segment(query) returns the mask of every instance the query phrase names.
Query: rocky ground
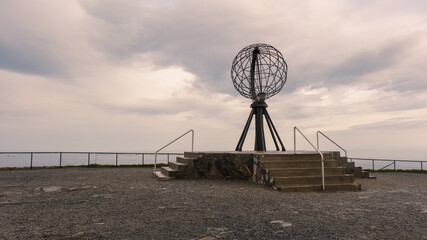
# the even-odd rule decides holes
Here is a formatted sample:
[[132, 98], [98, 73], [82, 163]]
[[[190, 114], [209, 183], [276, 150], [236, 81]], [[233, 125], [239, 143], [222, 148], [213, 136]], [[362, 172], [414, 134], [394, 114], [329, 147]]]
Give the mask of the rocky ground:
[[378, 179], [360, 179], [356, 182], [362, 184], [362, 192], [290, 193], [276, 191], [249, 181], [216, 179], [159, 181], [151, 177], [151, 168], [66, 168], [53, 169], [0, 171], [0, 239], [202, 239], [206, 240], [221, 239], [427, 239], [427, 174], [405, 173], [373, 173]]

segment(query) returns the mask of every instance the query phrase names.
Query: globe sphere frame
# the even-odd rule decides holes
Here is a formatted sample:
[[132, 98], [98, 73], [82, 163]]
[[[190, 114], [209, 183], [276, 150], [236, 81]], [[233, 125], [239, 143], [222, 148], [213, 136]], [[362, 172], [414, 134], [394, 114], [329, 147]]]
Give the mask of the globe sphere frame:
[[231, 71], [231, 77], [235, 88], [241, 95], [254, 101], [259, 100], [264, 100], [272, 97], [281, 91], [287, 80], [287, 76], [288, 66], [280, 51], [270, 45], [261, 43], [257, 43], [248, 46], [242, 49], [236, 56], [233, 61]]

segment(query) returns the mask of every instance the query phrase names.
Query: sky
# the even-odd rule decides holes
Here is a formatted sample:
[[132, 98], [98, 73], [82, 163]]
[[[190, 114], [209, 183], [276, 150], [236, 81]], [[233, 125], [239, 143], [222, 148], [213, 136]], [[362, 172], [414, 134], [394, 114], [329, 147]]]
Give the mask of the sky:
[[[189, 129], [195, 129], [195, 151], [230, 151], [234, 150], [250, 111], [251, 100], [244, 98], [234, 89], [230, 75], [232, 60], [241, 49], [253, 43], [264, 43], [272, 45], [282, 53], [288, 65], [288, 76], [286, 84], [280, 93], [267, 100], [269, 113], [287, 149], [293, 150], [293, 127], [297, 126], [315, 144], [315, 132], [320, 130], [346, 149], [350, 157], [363, 157], [424, 160], [427, 153], [427, 2], [400, 0], [314, 1], [188, 0], [125, 0], [37, 0], [0, 0], [0, 151], [122, 151], [153, 152]], [[189, 135], [164, 151], [189, 151], [191, 146]], [[254, 136], [251, 129], [243, 149], [253, 150]], [[297, 135], [297, 149], [310, 150], [310, 146]], [[337, 150], [334, 146], [321, 139], [321, 150]], [[267, 132], [267, 149], [275, 150]]]

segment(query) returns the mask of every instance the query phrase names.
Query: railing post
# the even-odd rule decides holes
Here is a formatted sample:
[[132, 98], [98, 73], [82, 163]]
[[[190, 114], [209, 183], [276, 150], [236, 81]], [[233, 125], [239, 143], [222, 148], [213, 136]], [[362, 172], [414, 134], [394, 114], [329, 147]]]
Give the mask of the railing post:
[[169, 165], [169, 152], [167, 155], [167, 162]]
[[294, 127], [294, 155], [296, 152], [296, 127]]
[[394, 171], [396, 171], [396, 161], [394, 161]]
[[142, 165], [144, 165], [144, 153], [142, 153]]
[[316, 134], [317, 140], [317, 149], [320, 150], [319, 145], [319, 130]]
[[31, 153], [30, 160], [30, 169], [34, 168], [33, 167], [33, 153]]
[[90, 153], [88, 153], [88, 166], [90, 166]]
[[116, 159], [115, 157], [116, 163], [116, 167], [118, 167], [118, 153], [114, 154], [116, 155]]
[[60, 152], [60, 159], [59, 166], [61, 169], [62, 165], [62, 152]]
[[192, 152], [194, 152], [194, 130], [192, 130]]
[[154, 163], [154, 167], [153, 174], [156, 174], [157, 160], [157, 151], [155, 154], [155, 158], [154, 161], [155, 159]]
[[420, 164], [421, 162], [421, 169], [423, 172], [423, 162], [421, 160]]
[[375, 171], [374, 166], [374, 160], [372, 158], [372, 170]]

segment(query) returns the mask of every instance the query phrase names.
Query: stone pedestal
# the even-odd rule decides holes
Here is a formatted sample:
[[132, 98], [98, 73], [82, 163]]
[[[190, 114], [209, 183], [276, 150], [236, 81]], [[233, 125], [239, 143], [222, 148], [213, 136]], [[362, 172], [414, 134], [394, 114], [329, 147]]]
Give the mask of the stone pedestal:
[[230, 152], [185, 152], [185, 158], [189, 159], [186, 161], [194, 170], [191, 176], [195, 177], [195, 173], [199, 177], [218, 178], [222, 178], [249, 179], [253, 174], [253, 170], [255, 154], [251, 154]]
[[178, 157], [176, 162], [171, 162], [168, 167], [162, 167], [160, 172], [155, 173], [159, 179], [165, 180], [175, 178], [229, 178], [247, 180], [251, 180], [258, 183], [266, 185], [278, 190], [287, 191], [322, 191], [324, 182], [325, 190], [336, 191], [357, 191], [361, 187], [354, 183], [354, 177], [353, 173], [357, 173], [358, 168], [354, 168], [354, 164], [348, 162], [346, 157], [340, 157], [340, 152], [322, 152], [324, 168], [322, 170], [322, 163], [320, 154], [316, 152], [301, 151], [299, 152], [262, 152], [255, 151], [251, 152], [188, 152], [184, 153], [184, 157]]

